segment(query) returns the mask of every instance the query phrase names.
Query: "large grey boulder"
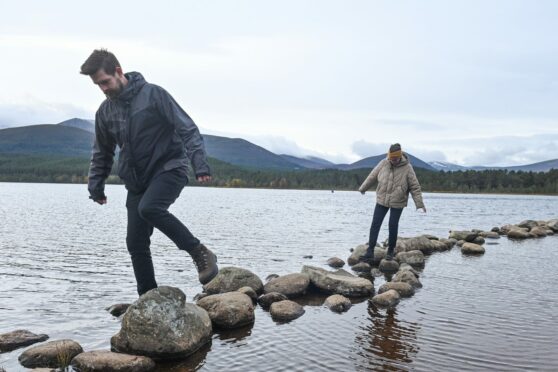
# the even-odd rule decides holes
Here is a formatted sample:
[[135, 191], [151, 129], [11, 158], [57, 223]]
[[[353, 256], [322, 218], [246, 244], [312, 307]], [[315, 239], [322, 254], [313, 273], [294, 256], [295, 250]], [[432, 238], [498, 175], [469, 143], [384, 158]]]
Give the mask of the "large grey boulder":
[[301, 273], [293, 273], [285, 275], [272, 279], [264, 285], [264, 293], [268, 293], [275, 292], [281, 293], [285, 295], [289, 298], [292, 298], [304, 295], [308, 289], [310, 282], [309, 276]]
[[302, 306], [297, 303], [290, 300], [285, 300], [281, 301], [272, 303], [270, 309], [270, 313], [273, 319], [277, 321], [289, 321], [298, 318], [303, 315], [305, 311]]
[[201, 307], [207, 311], [212, 322], [216, 327], [221, 328], [230, 329], [240, 327], [254, 322], [255, 317], [252, 299], [246, 294], [239, 292], [229, 292], [220, 294], [206, 296], [198, 301], [197, 305]]
[[302, 273], [307, 274], [309, 277], [311, 282], [315, 287], [324, 292], [334, 294], [339, 294], [350, 297], [358, 297], [370, 295], [373, 291], [373, 283], [369, 280], [355, 276], [342, 269], [332, 272], [320, 268], [309, 266], [303, 266]]
[[259, 277], [247, 269], [235, 267], [223, 267], [219, 272], [215, 278], [205, 285], [203, 287], [205, 292], [209, 294], [216, 294], [236, 291], [242, 287], [249, 286], [258, 294], [262, 293], [263, 289], [263, 283]]
[[35, 334], [27, 330], [16, 330], [8, 333], [0, 334], [0, 352], [8, 352], [16, 349], [34, 344], [40, 342], [46, 341], [50, 337], [45, 334]]
[[72, 359], [77, 355], [83, 352], [83, 350], [79, 343], [72, 340], [58, 340], [56, 341], [52, 341], [26, 349], [18, 358], [21, 365], [27, 368], [38, 368], [42, 367], [51, 368], [64, 368], [69, 365]]
[[455, 231], [451, 230], [450, 233], [449, 238], [452, 238], [458, 240], [464, 240], [467, 242], [472, 242], [478, 236], [478, 232], [468, 231]]
[[419, 280], [415, 275], [415, 274], [408, 270], [400, 270], [393, 276], [392, 281], [393, 282], [404, 282], [409, 284], [415, 288], [419, 288], [422, 287], [422, 283]]
[[262, 308], [266, 310], [270, 307], [272, 303], [281, 301], [289, 299], [284, 294], [276, 292], [270, 292], [272, 293], [268, 293], [261, 295], [258, 299], [258, 303]]
[[384, 284], [378, 289], [378, 294], [381, 294], [390, 290], [396, 290], [402, 298], [403, 297], [411, 297], [415, 292], [414, 287], [407, 283], [403, 282], [388, 282]]
[[121, 329], [111, 340], [112, 351], [150, 357], [157, 360], [186, 358], [211, 340], [212, 328], [211, 320], [206, 310], [196, 305], [187, 303], [185, 294], [178, 288], [164, 286], [148, 291], [129, 307], [122, 319]]
[[383, 293], [375, 295], [372, 299], [372, 302], [377, 306], [385, 307], [389, 307], [394, 306], [398, 304], [400, 300], [400, 296], [398, 292], [395, 290], [391, 289]]
[[327, 263], [330, 267], [335, 268], [340, 268], [344, 266], [345, 264], [345, 262], [340, 258], [336, 257], [332, 257], [327, 260]]
[[340, 313], [343, 312], [347, 311], [352, 305], [351, 301], [347, 298], [341, 295], [337, 294], [329, 296], [326, 300], [324, 304], [332, 311]]
[[484, 254], [485, 252], [485, 248], [480, 245], [473, 243], [464, 243], [462, 247], [461, 246], [461, 251], [463, 254], [474, 255]]
[[420, 267], [424, 266], [425, 262], [425, 257], [423, 253], [419, 250], [414, 250], [416, 251], [401, 252], [396, 255], [396, 259], [401, 263], [406, 263], [412, 266]]
[[99, 350], [81, 353], [72, 360], [71, 364], [73, 368], [79, 371], [96, 372], [144, 372], [155, 370], [155, 362], [150, 358], [143, 356], [132, 355], [112, 352], [107, 350]]

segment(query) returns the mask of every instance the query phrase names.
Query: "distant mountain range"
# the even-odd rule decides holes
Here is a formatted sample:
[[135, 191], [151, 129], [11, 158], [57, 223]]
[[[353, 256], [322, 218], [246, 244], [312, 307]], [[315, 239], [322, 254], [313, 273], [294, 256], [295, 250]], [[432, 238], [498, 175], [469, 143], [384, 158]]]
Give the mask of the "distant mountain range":
[[[19, 154], [81, 156], [86, 157], [90, 156], [94, 133], [94, 121], [74, 118], [57, 124], [46, 124], [0, 129], [0, 153]], [[365, 168], [372, 168], [385, 158], [384, 154], [365, 158], [351, 164], [336, 164], [318, 157], [297, 157], [285, 154], [279, 155], [271, 152], [262, 147], [240, 138], [232, 138], [209, 135], [203, 135], [208, 156], [238, 166], [254, 169], [294, 170], [313, 169], [332, 169], [349, 170]], [[523, 166], [503, 167], [466, 167], [444, 162], [433, 162], [427, 163], [412, 155], [408, 154], [414, 167], [435, 171], [440, 170], [449, 171], [466, 170], [501, 169], [542, 172], [552, 169], [558, 169], [558, 159]]]

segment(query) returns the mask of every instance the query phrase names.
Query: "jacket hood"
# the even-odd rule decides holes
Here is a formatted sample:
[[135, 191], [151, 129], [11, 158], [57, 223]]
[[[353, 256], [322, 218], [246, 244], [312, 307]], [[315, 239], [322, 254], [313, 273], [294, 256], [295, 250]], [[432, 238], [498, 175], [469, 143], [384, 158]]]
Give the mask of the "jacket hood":
[[142, 74], [138, 72], [130, 72], [125, 74], [126, 79], [127, 78], [128, 82], [123, 90], [116, 99], [122, 101], [127, 101], [131, 100], [135, 96], [136, 96], [143, 86], [147, 83]]

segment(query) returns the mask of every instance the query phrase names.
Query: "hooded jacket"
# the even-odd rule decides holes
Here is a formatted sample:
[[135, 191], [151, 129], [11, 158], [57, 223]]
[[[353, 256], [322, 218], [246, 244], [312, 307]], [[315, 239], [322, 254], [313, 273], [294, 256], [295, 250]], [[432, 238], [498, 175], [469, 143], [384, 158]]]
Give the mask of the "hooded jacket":
[[120, 148], [118, 167], [118, 174], [128, 190], [137, 193], [145, 191], [152, 178], [165, 171], [181, 167], [188, 168], [188, 159], [191, 163], [196, 176], [211, 175], [207, 162], [203, 139], [197, 127], [193, 121], [166, 90], [156, 85], [148, 83], [138, 71], [125, 74], [128, 81], [122, 92], [114, 99], [107, 98], [100, 106], [95, 117], [95, 139], [89, 172], [88, 188], [93, 200], [104, 198], [105, 181], [111, 172], [116, 145]]
[[387, 158], [382, 160], [371, 172], [359, 189], [360, 192], [366, 192], [377, 180], [378, 184], [376, 191], [377, 203], [388, 208], [403, 208], [407, 206], [409, 192], [411, 194], [417, 209], [424, 208], [422, 196], [421, 188], [413, 168], [409, 160], [407, 155], [403, 153], [401, 160], [397, 165], [393, 166]]

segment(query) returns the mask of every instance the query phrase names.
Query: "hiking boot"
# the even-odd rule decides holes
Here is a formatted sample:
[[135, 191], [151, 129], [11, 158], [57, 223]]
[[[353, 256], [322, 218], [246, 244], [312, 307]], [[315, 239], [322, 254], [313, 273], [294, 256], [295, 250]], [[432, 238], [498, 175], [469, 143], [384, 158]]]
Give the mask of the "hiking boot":
[[372, 265], [374, 260], [374, 253], [372, 252], [367, 251], [365, 254], [359, 257], [359, 262], [364, 262], [369, 264]]
[[388, 250], [388, 251], [385, 258], [388, 261], [392, 261], [394, 258], [394, 252]]
[[211, 281], [218, 273], [217, 259], [216, 255], [203, 244], [199, 244], [193, 251], [191, 255], [197, 269], [200, 283], [204, 285]]

